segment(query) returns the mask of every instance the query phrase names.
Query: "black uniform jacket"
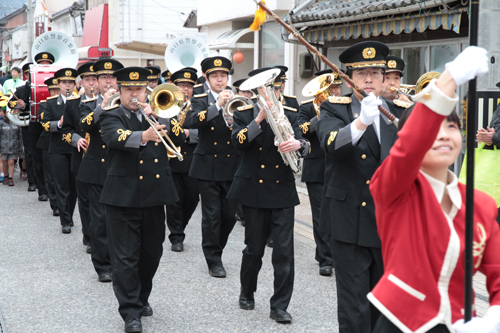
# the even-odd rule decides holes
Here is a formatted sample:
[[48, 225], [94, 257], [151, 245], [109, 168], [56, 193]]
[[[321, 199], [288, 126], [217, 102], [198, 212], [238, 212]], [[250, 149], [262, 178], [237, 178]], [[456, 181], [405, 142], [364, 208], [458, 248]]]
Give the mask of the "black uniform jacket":
[[[43, 130], [40, 136], [36, 145], [37, 148], [44, 150], [48, 150], [50, 142], [51, 132]], [[44, 124], [45, 108], [46, 101], [41, 101], [39, 104], [39, 113], [40, 121], [43, 125]]]
[[208, 82], [205, 81], [204, 83], [196, 84], [193, 88], [193, 96], [201, 94], [206, 93], [210, 90], [210, 86], [209, 86]]
[[79, 117], [80, 115], [79, 122], [80, 126], [83, 131], [89, 133], [90, 140], [86, 153], [84, 154], [80, 169], [77, 178], [77, 180], [92, 184], [103, 185], [106, 177], [109, 162], [108, 155], [108, 146], [103, 141], [101, 135], [101, 129], [100, 116], [103, 111], [101, 106], [102, 102], [102, 96], [99, 95], [97, 98], [89, 99], [84, 101], [80, 104]]
[[240, 152], [237, 152], [231, 141], [231, 131], [226, 125], [222, 115], [222, 108], [218, 112], [215, 99], [210, 91], [205, 94], [193, 96], [189, 122], [190, 126], [199, 130], [198, 135], [198, 143], [195, 149], [190, 171], [189, 176], [199, 179], [211, 181], [232, 181], [238, 165]]
[[87, 133], [82, 130], [80, 126], [80, 114], [79, 110], [82, 99], [82, 97], [80, 96], [68, 98], [65, 111], [63, 123], [61, 131], [66, 136], [70, 135], [70, 140], [69, 144], [73, 147], [72, 151], [71, 166], [71, 171], [76, 174], [78, 174], [84, 153], [84, 150], [82, 149], [78, 152], [78, 141], [82, 138], [86, 138]]
[[316, 131], [316, 126], [319, 119], [314, 107], [313, 99], [301, 103], [303, 104], [299, 107], [298, 120], [299, 125], [303, 137], [309, 139], [311, 146], [311, 151], [305, 158], [304, 156], [301, 180], [303, 182], [315, 182], [324, 183], [325, 164], [325, 156], [323, 151], [320, 146]]
[[[257, 104], [252, 107], [242, 107], [234, 112], [233, 122], [232, 141], [237, 148], [244, 152], [241, 163], [235, 175], [232, 185], [228, 194], [228, 198], [248, 207], [273, 209], [288, 208], [300, 204], [296, 189], [294, 175], [290, 167], [285, 165], [278, 149], [275, 145], [275, 135], [265, 119], [259, 126], [254, 120], [261, 108]], [[285, 114], [290, 121], [297, 140], [303, 139], [296, 118], [296, 112], [285, 110]]]
[[[106, 110], [100, 115], [101, 127], [101, 134], [105, 145], [109, 146], [109, 168], [102, 192], [100, 202], [109, 205], [125, 207], [147, 207], [174, 204], [178, 199], [177, 192], [173, 182], [166, 149], [163, 144], [150, 141], [141, 146], [141, 133], [150, 127], [144, 116], [141, 123], [131, 111], [120, 105]], [[174, 119], [160, 119], [160, 123], [164, 124], [168, 133], [174, 144], [179, 145], [185, 140], [185, 134]]]
[[49, 154], [72, 154], [72, 147], [67, 143], [71, 143], [71, 135], [62, 133], [62, 128], [58, 128], [58, 123], [63, 115], [64, 117], [66, 105], [61, 95], [48, 98], [43, 111], [43, 120], [42, 125], [45, 131], [51, 132], [50, 144], [48, 150]]
[[[198, 142], [198, 129], [189, 129], [191, 127], [190, 121], [191, 117], [190, 106], [189, 106], [183, 126], [183, 128], [189, 130], [189, 136], [180, 146], [180, 150], [183, 157], [183, 161], [180, 161], [176, 158], [170, 159], [170, 163], [172, 172], [179, 173], [189, 173], [192, 162], [194, 151]], [[188, 106], [186, 104], [181, 112], [185, 111], [184, 108]]]
[[[324, 101], [321, 106], [320, 119], [316, 126], [316, 131], [322, 148], [325, 152], [326, 162], [325, 169], [324, 195], [320, 220], [320, 230], [329, 234], [335, 240], [367, 247], [380, 247], [380, 239], [377, 232], [374, 203], [369, 188], [371, 178], [377, 168], [388, 155], [390, 149], [397, 138], [397, 127], [384, 116], [380, 116], [380, 130], [381, 144], [372, 125], [368, 127], [356, 145], [352, 145], [350, 125], [359, 116], [361, 105], [354, 95], [342, 97]], [[391, 101], [383, 100], [384, 104], [398, 119], [405, 109], [394, 105]], [[352, 97], [351, 103], [345, 101]], [[343, 104], [337, 101], [343, 99]]]

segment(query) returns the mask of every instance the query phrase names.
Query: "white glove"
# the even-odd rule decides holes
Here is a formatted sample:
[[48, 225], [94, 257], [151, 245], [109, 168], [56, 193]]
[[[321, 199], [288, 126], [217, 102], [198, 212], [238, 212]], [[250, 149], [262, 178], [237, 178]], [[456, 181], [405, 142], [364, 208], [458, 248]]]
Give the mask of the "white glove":
[[455, 329], [456, 333], [500, 333], [500, 323], [498, 318], [486, 317], [485, 318], [473, 317], [469, 322], [465, 323], [463, 319], [459, 320], [452, 325], [453, 329]]
[[375, 96], [372, 91], [368, 96], [363, 99], [361, 103], [361, 109], [360, 120], [364, 125], [368, 126], [372, 124], [376, 118], [380, 115], [380, 110], [379, 112], [378, 106], [382, 105], [382, 101]]
[[449, 71], [455, 82], [458, 86], [463, 84], [476, 77], [480, 77], [488, 72], [488, 62], [487, 51], [482, 48], [474, 46], [469, 46], [452, 61], [445, 65], [446, 69]]

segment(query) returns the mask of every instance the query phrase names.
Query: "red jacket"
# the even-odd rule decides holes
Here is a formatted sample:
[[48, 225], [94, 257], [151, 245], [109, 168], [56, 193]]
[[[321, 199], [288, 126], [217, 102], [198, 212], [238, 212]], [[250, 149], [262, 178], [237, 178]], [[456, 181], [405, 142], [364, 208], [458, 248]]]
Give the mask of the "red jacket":
[[[368, 297], [377, 308], [403, 332], [425, 332], [440, 323], [445, 323], [451, 330], [451, 324], [463, 317], [464, 281], [465, 203], [465, 185], [459, 183], [458, 187], [463, 201], [453, 221], [446, 217], [429, 182], [419, 170], [425, 154], [432, 146], [444, 118], [419, 102], [406, 123], [388, 157], [372, 177], [370, 187], [375, 203], [378, 232], [381, 239], [385, 273]], [[476, 190], [474, 194], [474, 273], [478, 270], [486, 275], [491, 305], [500, 305], [500, 229], [495, 219], [498, 211], [495, 201], [485, 193]]]

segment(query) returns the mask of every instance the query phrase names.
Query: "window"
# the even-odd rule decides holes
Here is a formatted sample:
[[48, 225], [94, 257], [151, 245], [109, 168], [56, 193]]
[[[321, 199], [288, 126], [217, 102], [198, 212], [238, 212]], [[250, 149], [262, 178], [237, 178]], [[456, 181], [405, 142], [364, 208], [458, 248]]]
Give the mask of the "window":
[[426, 61], [426, 56], [427, 46], [418, 46], [416, 47], [409, 47], [403, 48], [403, 58], [405, 62], [404, 76], [405, 80], [405, 84], [415, 84], [420, 76], [427, 71]]
[[261, 52], [262, 67], [270, 67], [278, 65], [282, 65], [284, 62], [284, 42], [281, 38], [281, 33], [280, 28], [278, 23], [274, 22], [270, 22], [262, 25]]

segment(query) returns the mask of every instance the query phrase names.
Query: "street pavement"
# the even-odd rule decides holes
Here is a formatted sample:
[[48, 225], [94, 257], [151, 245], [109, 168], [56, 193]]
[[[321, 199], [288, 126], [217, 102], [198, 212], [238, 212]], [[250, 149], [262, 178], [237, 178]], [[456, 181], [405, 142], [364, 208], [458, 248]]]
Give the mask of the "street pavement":
[[[14, 187], [0, 186], [0, 332], [18, 333], [43, 332], [73, 333], [86, 332], [123, 332], [123, 322], [117, 311], [118, 305], [110, 283], [99, 283], [90, 259], [82, 242], [81, 226], [77, 208], [74, 215], [75, 226], [70, 235], [62, 234], [59, 217], [53, 217], [48, 202], [39, 202], [37, 192], [27, 192], [27, 182], [20, 180], [16, 171]], [[318, 274], [319, 267], [315, 260], [311, 226], [304, 208], [296, 224], [295, 253], [295, 279], [294, 292], [288, 310], [293, 317], [293, 323], [288, 325], [279, 324], [269, 318], [269, 302], [273, 289], [273, 273], [270, 256], [272, 249], [267, 248], [259, 279], [255, 311], [240, 310], [238, 305], [241, 252], [244, 247], [244, 228], [239, 223], [235, 226], [223, 255], [223, 261], [229, 277], [219, 280], [209, 276], [201, 247], [201, 213], [199, 206], [186, 229], [185, 251], [181, 253], [171, 252], [168, 238], [164, 244], [164, 253], [155, 279], [150, 301], [155, 315], [142, 319], [144, 332], [339, 332], [336, 317], [336, 297], [334, 277], [323, 277]]]
[[[293, 323], [288, 325], [278, 324], [269, 318], [269, 302], [273, 289], [273, 273], [270, 256], [272, 249], [267, 248], [259, 279], [255, 310], [247, 311], [238, 309], [240, 254], [244, 247], [244, 227], [237, 223], [229, 239], [222, 258], [229, 277], [218, 279], [209, 276], [201, 247], [201, 213], [199, 206], [186, 229], [185, 251], [181, 253], [171, 252], [168, 237], [164, 244], [164, 253], [155, 279], [150, 301], [155, 315], [143, 319], [143, 332], [338, 332], [335, 277], [323, 277], [318, 274], [318, 265], [314, 259], [314, 246], [310, 208], [306, 190], [302, 183], [296, 182], [301, 204], [295, 208], [295, 277], [294, 292], [288, 310], [293, 317]], [[0, 333], [38, 333], [123, 332], [123, 322], [117, 311], [118, 305], [110, 283], [99, 283], [90, 259], [82, 242], [81, 226], [77, 208], [74, 215], [75, 226], [69, 235], [62, 234], [58, 217], [53, 217], [48, 202], [39, 202], [36, 192], [27, 192], [27, 182], [20, 180], [16, 171], [14, 187], [0, 185]], [[483, 316], [489, 306], [484, 274], [475, 274], [474, 287], [476, 294], [476, 308], [479, 316]]]

